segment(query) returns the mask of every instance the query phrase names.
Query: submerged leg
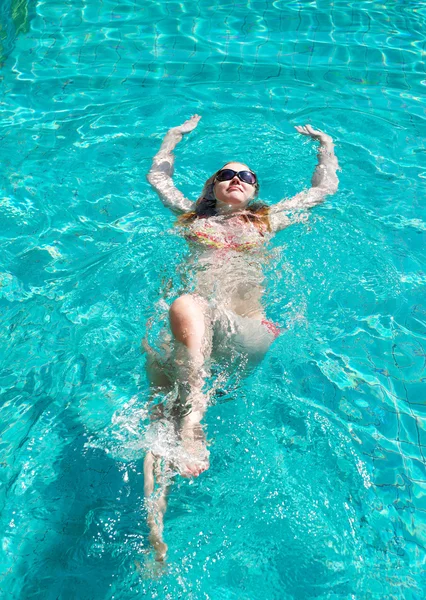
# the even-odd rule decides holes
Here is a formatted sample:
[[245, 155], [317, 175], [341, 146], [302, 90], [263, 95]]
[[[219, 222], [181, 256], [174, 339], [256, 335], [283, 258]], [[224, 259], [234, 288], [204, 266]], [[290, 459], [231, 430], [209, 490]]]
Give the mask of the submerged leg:
[[[144, 493], [147, 512], [147, 523], [150, 531], [149, 540], [155, 552], [155, 559], [161, 562], [166, 559], [167, 547], [163, 540], [164, 517], [167, 507], [167, 497], [170, 487], [170, 463], [163, 460], [163, 471], [161, 467], [162, 459], [151, 450], [148, 450], [144, 459]], [[164, 395], [172, 390], [172, 381], [157, 353], [149, 345], [145, 339], [142, 345], [147, 354], [146, 369], [151, 388], [150, 410], [152, 423], [157, 422], [165, 418], [165, 408], [163, 403], [157, 404], [154, 399], [158, 393]]]
[[186, 476], [197, 476], [208, 468], [209, 464], [205, 435], [201, 424], [207, 405], [207, 397], [203, 391], [204, 381], [206, 376], [205, 363], [211, 353], [211, 322], [207, 302], [197, 296], [183, 295], [174, 302], [170, 309], [170, 323], [172, 332], [176, 341], [174, 360], [175, 371], [179, 390], [179, 412], [180, 434], [183, 447], [187, 455], [181, 469], [181, 475]]
[[[148, 514], [147, 521], [150, 531], [149, 540], [154, 549], [157, 561], [164, 561], [168, 547], [163, 540], [164, 517], [167, 507], [167, 497], [170, 486], [166, 474], [161, 472], [160, 458], [149, 451], [146, 455], [144, 461], [144, 492]], [[166, 463], [166, 470], [170, 469], [168, 463]]]

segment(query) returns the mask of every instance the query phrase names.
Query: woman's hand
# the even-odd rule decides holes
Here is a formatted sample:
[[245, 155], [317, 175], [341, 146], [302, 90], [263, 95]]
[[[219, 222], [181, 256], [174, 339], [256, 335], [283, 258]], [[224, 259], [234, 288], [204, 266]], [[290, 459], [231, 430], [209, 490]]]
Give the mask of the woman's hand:
[[320, 141], [321, 145], [325, 145], [332, 144], [333, 142], [332, 138], [321, 130], [317, 130], [313, 129], [311, 125], [308, 124], [303, 126], [295, 126], [295, 128], [300, 134], [308, 136], [315, 140]]
[[182, 124], [176, 127], [175, 127], [170, 130], [182, 135], [188, 133], [192, 131], [196, 128], [201, 117], [201, 116], [196, 114], [192, 116]]
[[153, 160], [152, 166], [147, 177], [149, 182], [157, 192], [165, 205], [174, 211], [180, 213], [190, 212], [194, 210], [194, 203], [187, 199], [174, 185], [172, 178], [173, 174], [174, 160], [173, 152], [178, 143], [182, 140], [183, 135], [188, 133], [195, 129], [201, 117], [196, 114], [179, 126], [169, 129], [164, 138], [160, 148]]
[[317, 154], [318, 161], [311, 182], [311, 188], [296, 194], [293, 198], [284, 200], [269, 209], [270, 222], [272, 231], [278, 231], [293, 223], [301, 220], [297, 214], [292, 214], [292, 211], [304, 211], [311, 208], [323, 202], [327, 195], [333, 194], [337, 191], [339, 182], [336, 172], [339, 168], [338, 161], [335, 155], [333, 139], [321, 130], [315, 130], [310, 124], [302, 126], [296, 126], [295, 129], [301, 134], [320, 142]]

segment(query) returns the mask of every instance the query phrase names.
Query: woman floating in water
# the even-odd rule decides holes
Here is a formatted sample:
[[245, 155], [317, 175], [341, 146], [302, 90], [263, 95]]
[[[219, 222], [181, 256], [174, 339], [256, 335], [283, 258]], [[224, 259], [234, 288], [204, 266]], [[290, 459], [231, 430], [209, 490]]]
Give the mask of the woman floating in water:
[[[169, 318], [172, 337], [166, 359], [161, 360], [147, 345], [149, 373], [151, 384], [164, 392], [177, 387], [177, 397], [172, 406], [165, 406], [163, 412], [175, 426], [182, 451], [179, 459], [173, 460], [173, 469], [186, 477], [197, 476], [209, 467], [208, 454], [201, 422], [208, 403], [204, 385], [210, 359], [223, 359], [236, 353], [244, 358], [247, 365], [259, 362], [279, 333], [277, 326], [267, 319], [262, 304], [263, 282], [261, 249], [274, 233], [302, 219], [305, 211], [322, 202], [327, 195], [335, 193], [338, 187], [337, 164], [332, 137], [308, 125], [295, 127], [298, 132], [320, 142], [318, 160], [310, 189], [269, 207], [256, 201], [259, 189], [258, 177], [248, 166], [236, 161], [227, 163], [206, 181], [201, 195], [195, 204], [186, 198], [174, 185], [172, 180], [174, 157], [172, 152], [184, 135], [192, 131], [198, 124], [201, 116], [195, 115], [180, 126], [170, 129], [153, 161], [148, 179], [165, 205], [180, 215], [178, 222], [193, 249], [191, 268], [195, 278], [194, 290], [176, 298], [170, 308]], [[166, 505], [168, 478], [161, 474], [159, 455], [154, 447], [147, 453], [144, 464], [145, 486], [151, 542], [156, 552], [157, 560], [163, 560], [167, 549], [162, 539], [163, 521]], [[167, 467], [171, 471], [171, 458]]]

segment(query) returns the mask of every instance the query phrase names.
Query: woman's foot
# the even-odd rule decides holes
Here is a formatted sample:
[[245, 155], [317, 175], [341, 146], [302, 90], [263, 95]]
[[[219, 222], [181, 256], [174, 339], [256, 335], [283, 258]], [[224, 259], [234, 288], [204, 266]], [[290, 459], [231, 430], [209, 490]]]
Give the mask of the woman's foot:
[[184, 451], [179, 467], [180, 474], [184, 477], [196, 477], [209, 468], [209, 452], [207, 449], [206, 436], [200, 423], [191, 419], [192, 415], [189, 415], [182, 420], [182, 424], [180, 430], [181, 444]]
[[155, 533], [151, 531], [149, 538], [150, 543], [154, 550], [155, 554], [155, 560], [158, 562], [162, 562], [165, 560], [168, 548], [168, 547], [163, 541], [160, 536]]

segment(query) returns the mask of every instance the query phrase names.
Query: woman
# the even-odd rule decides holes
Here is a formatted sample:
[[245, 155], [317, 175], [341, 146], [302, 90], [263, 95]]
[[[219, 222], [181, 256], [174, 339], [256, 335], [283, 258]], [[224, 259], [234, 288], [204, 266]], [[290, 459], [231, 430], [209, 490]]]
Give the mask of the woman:
[[[235, 161], [226, 164], [205, 182], [202, 194], [195, 204], [186, 198], [174, 185], [172, 180], [174, 157], [172, 152], [183, 136], [195, 128], [202, 117], [195, 115], [180, 126], [170, 129], [153, 161], [148, 179], [165, 205], [180, 215], [178, 222], [193, 249], [192, 270], [195, 274], [194, 290], [176, 299], [170, 307], [169, 317], [172, 339], [167, 358], [162, 361], [148, 346], [148, 370], [152, 384], [165, 390], [177, 385], [178, 397], [171, 407], [165, 407], [173, 417], [183, 451], [174, 462], [174, 468], [184, 476], [197, 476], [209, 466], [205, 438], [201, 424], [208, 398], [203, 389], [210, 357], [217, 359], [237, 353], [252, 365], [260, 360], [279, 333], [278, 328], [266, 318], [261, 302], [263, 290], [262, 248], [274, 233], [303, 218], [306, 210], [322, 202], [327, 195], [335, 193], [338, 186], [337, 170], [338, 164], [331, 137], [309, 125], [295, 127], [298, 132], [320, 142], [318, 160], [310, 189], [270, 207], [255, 202], [260, 187], [256, 175], [246, 164]], [[166, 507], [167, 477], [160, 473], [158, 453], [152, 448], [145, 458], [144, 469], [150, 539], [156, 551], [157, 560], [163, 560], [167, 549], [162, 539], [163, 518]]]

